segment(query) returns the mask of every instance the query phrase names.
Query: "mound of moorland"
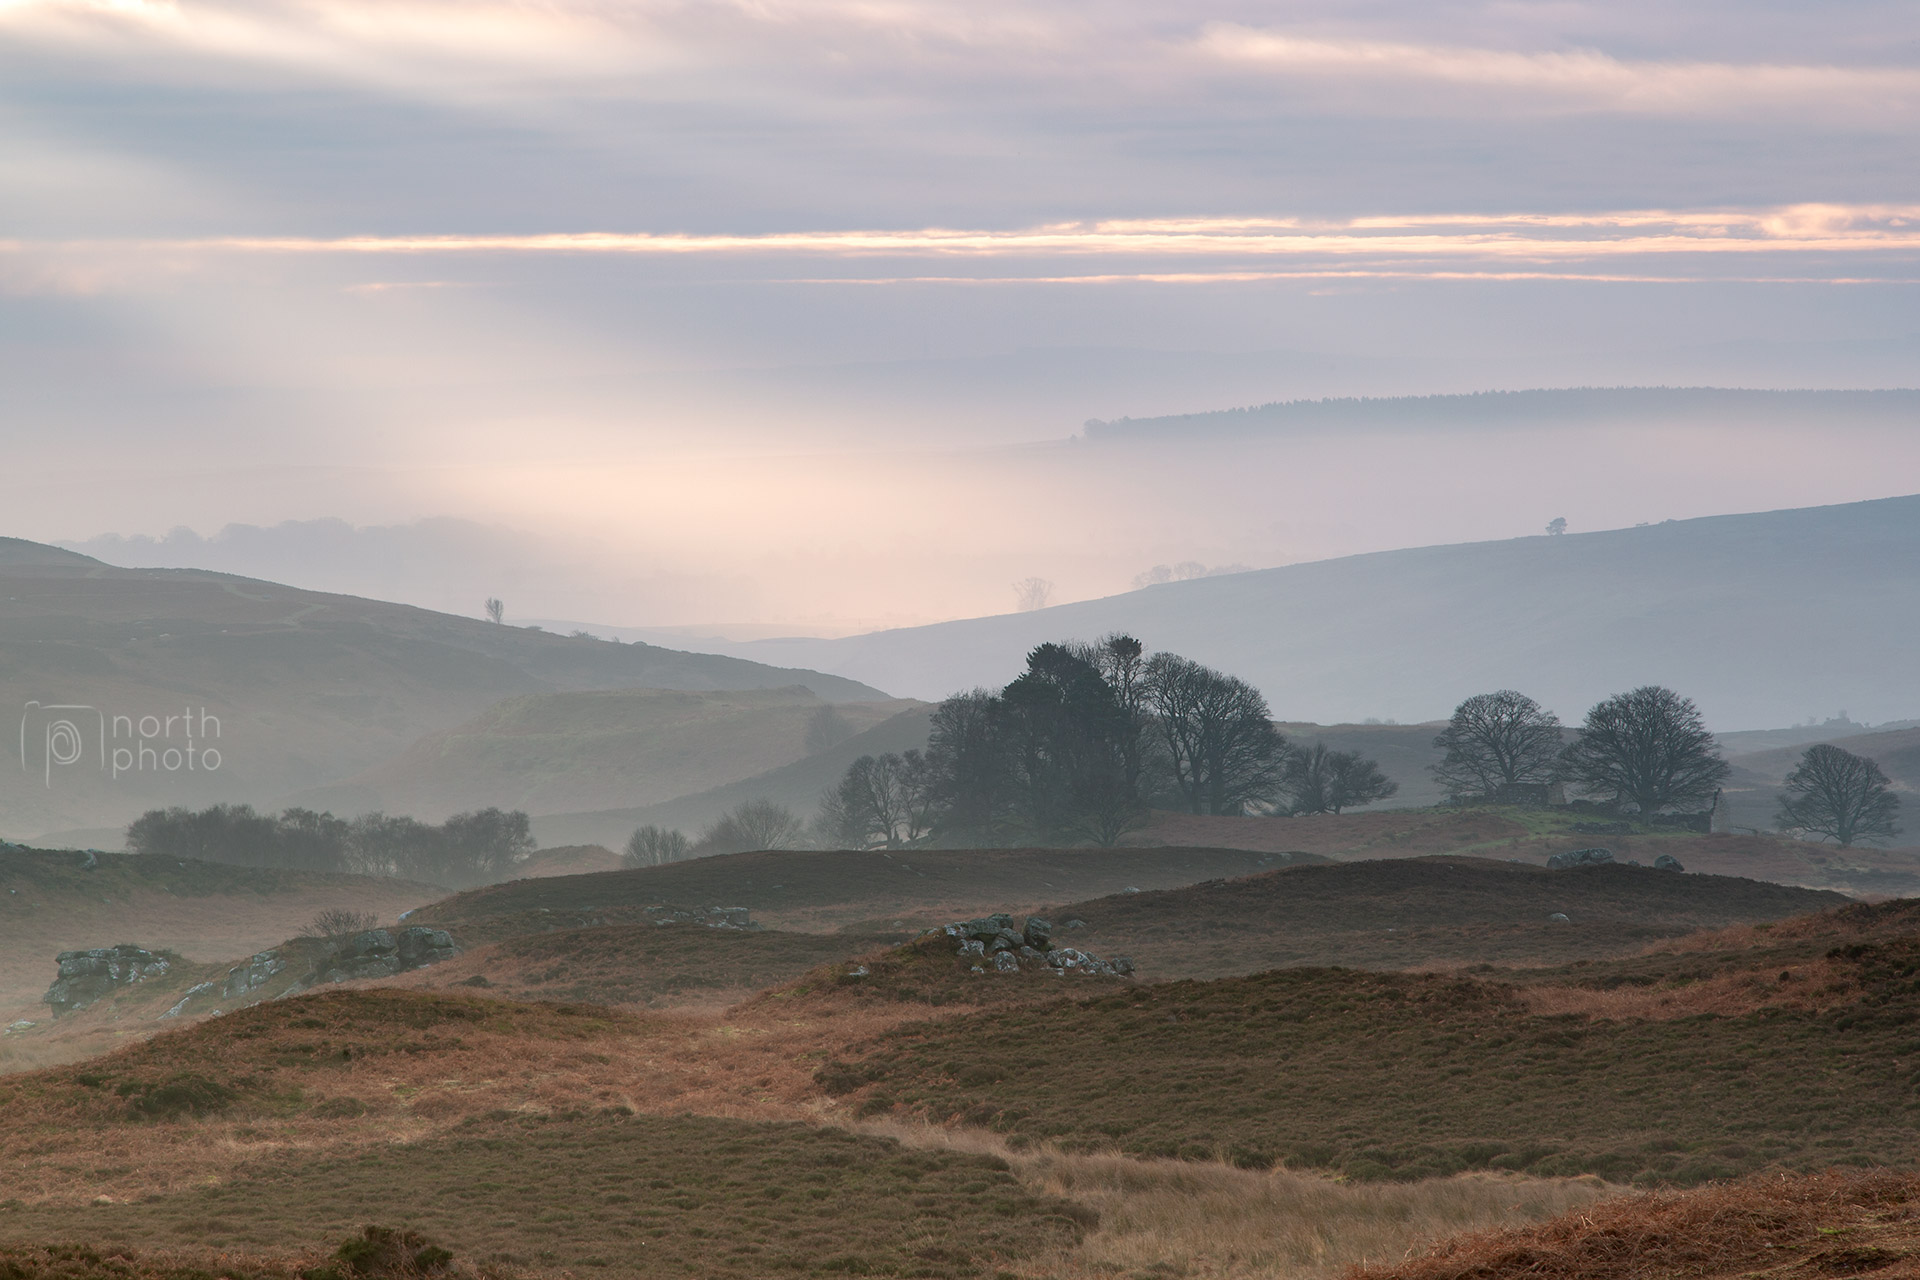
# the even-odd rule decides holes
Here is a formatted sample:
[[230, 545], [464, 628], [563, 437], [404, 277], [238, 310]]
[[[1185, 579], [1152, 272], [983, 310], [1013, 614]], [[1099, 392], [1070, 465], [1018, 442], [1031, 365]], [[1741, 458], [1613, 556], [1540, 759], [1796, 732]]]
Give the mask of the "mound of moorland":
[[1466, 857], [1430, 857], [1311, 865], [1175, 889], [1117, 895], [1047, 910], [1057, 929], [1070, 919], [1085, 923], [1057, 935], [1072, 946], [1131, 956], [1146, 980], [1221, 977], [1295, 965], [1342, 965], [1389, 969], [1456, 964], [1545, 965], [1631, 954], [1650, 944], [1705, 929], [1776, 920], [1846, 902], [1837, 894], [1731, 877], [1674, 873], [1621, 865], [1564, 870]]
[[1025, 1190], [1002, 1160], [987, 1155], [907, 1150], [895, 1141], [799, 1123], [764, 1123], [699, 1116], [640, 1116], [618, 1110], [596, 1114], [484, 1117], [407, 1146], [382, 1144], [346, 1157], [301, 1163], [270, 1157], [242, 1166], [218, 1186], [187, 1189], [129, 1204], [0, 1208], [0, 1232], [15, 1239], [102, 1235], [144, 1247], [189, 1242], [223, 1248], [288, 1249], [329, 1243], [370, 1220], [420, 1231], [485, 1264], [648, 1276], [891, 1275], [958, 1277], [992, 1274], [998, 1264], [1075, 1243], [1088, 1225], [1084, 1209]]
[[1605, 819], [1565, 809], [1532, 810], [1492, 806], [1376, 811], [1302, 817], [1228, 817], [1156, 812], [1146, 828], [1127, 837], [1127, 842], [1281, 851], [1303, 851], [1341, 860], [1412, 857], [1428, 854], [1454, 853], [1543, 864], [1552, 854], [1585, 847], [1604, 846], [1620, 861], [1636, 860], [1648, 864], [1664, 853], [1676, 857], [1691, 871], [1752, 878], [1854, 894], [1885, 895], [1920, 893], [1920, 849], [1848, 848], [1757, 833], [1701, 833], [1654, 829], [1633, 822], [1625, 833], [1577, 830]]
[[[1482, 1167], [1680, 1185], [1770, 1168], [1809, 1169], [1835, 1164], [1912, 1165], [1920, 1156], [1914, 1027], [1920, 1020], [1920, 938], [1898, 911], [1877, 918], [1878, 940], [1845, 941], [1877, 926], [1840, 912], [1800, 926], [1835, 939], [1814, 971], [1785, 970], [1704, 1012], [1615, 1019], [1555, 1007], [1550, 983], [1523, 986], [1468, 977], [1293, 968], [1241, 978], [1144, 986], [1065, 1003], [1018, 1005], [894, 1029], [820, 1069], [820, 1083], [872, 1112], [890, 1106], [939, 1120], [990, 1126], [1020, 1141], [1050, 1140], [1075, 1148], [1333, 1168], [1355, 1178], [1416, 1178]], [[993, 1053], [988, 1045], [1075, 1046], [1067, 1062], [1053, 1054]], [[1605, 963], [1589, 963], [1586, 996], [1605, 990]], [[1682, 993], [1693, 980], [1681, 960], [1664, 981]], [[1811, 1002], [1798, 993], [1817, 981], [1824, 994]], [[1627, 978], [1649, 977], [1629, 963]]]
[[44, 1020], [49, 1012], [38, 1000], [55, 976], [55, 957], [59, 952], [128, 942], [177, 953], [204, 964], [251, 953], [303, 932], [320, 911], [341, 908], [370, 913], [385, 921], [440, 896], [445, 891], [406, 881], [234, 866], [191, 860], [130, 855], [40, 851], [13, 847], [0, 850], [0, 1026], [15, 1019]]
[[1920, 1178], [1889, 1171], [1834, 1171], [1815, 1176], [1755, 1178], [1728, 1185], [1627, 1197], [1585, 1207], [1542, 1224], [1455, 1237], [1398, 1265], [1354, 1268], [1348, 1280], [1636, 1280], [1651, 1276], [1683, 1280], [1724, 1280], [1757, 1275], [1804, 1277], [1874, 1276], [1879, 1280], [1908, 1280], [1920, 1271]]
[[401, 979], [402, 985], [421, 987], [472, 987], [506, 999], [587, 1002], [606, 1005], [663, 1008], [727, 1005], [801, 977], [817, 967], [904, 941], [904, 934], [823, 934], [704, 927], [696, 924], [655, 925], [650, 923], [559, 930], [510, 937]]
[[788, 929], [816, 930], [877, 923], [886, 930], [926, 926], [965, 916], [1137, 889], [1165, 888], [1223, 876], [1238, 876], [1306, 860], [1294, 855], [1182, 846], [1178, 848], [855, 851], [773, 851], [719, 856], [600, 874], [520, 880], [461, 893], [413, 912], [408, 921], [451, 930], [466, 946], [527, 932], [616, 922], [651, 905], [748, 907], [758, 921]]
[[[507, 699], [473, 719], [421, 739], [399, 755], [300, 800], [318, 807], [403, 812], [437, 821], [459, 811], [494, 805], [544, 814], [648, 805], [761, 774], [808, 756], [808, 722], [828, 703], [802, 684], [785, 687], [707, 690], [629, 688], [526, 694]], [[849, 733], [868, 729], [918, 705], [909, 701], [839, 703], [834, 709]]]
[[602, 845], [587, 844], [542, 848], [516, 868], [519, 878], [536, 878], [553, 876], [590, 874], [621, 869], [624, 865], [621, 855]]

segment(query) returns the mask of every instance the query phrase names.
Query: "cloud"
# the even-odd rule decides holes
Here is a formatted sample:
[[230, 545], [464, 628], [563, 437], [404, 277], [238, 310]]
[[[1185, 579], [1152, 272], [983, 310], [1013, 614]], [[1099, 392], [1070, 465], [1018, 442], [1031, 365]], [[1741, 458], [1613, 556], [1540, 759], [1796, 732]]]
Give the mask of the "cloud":
[[[1312, 275], [1494, 279], [1559, 278], [1633, 280], [1727, 279], [1718, 261], [1760, 258], [1784, 263], [1782, 279], [1855, 279], [1860, 268], [1835, 273], [1833, 260], [1875, 263], [1895, 272], [1920, 260], [1920, 206], [1811, 204], [1754, 210], [1650, 210], [1568, 214], [1543, 213], [1374, 215], [1347, 220], [1271, 219], [1123, 219], [1051, 224], [1022, 229], [815, 230], [753, 234], [664, 234], [637, 232], [561, 232], [536, 234], [313, 237], [224, 237], [159, 241], [0, 245], [0, 261], [32, 259], [41, 252], [70, 262], [86, 260], [90, 248], [112, 257], [153, 258], [263, 256], [355, 258], [531, 255], [746, 261], [778, 280], [784, 261], [835, 262], [843, 280], [906, 278], [889, 264], [915, 260], [1065, 262], [1150, 260], [1166, 266], [1119, 268], [1110, 276], [1032, 274], [1030, 280], [1136, 279], [1166, 282], [1296, 278]], [[1668, 262], [1657, 271], [1609, 268], [1602, 275], [1578, 270], [1584, 264], [1638, 260]], [[1236, 272], [1217, 267], [1180, 272], [1172, 263], [1224, 261], [1263, 265]], [[1288, 269], [1266, 265], [1276, 262], [1329, 263]], [[388, 288], [375, 281], [356, 288]]]
[[1306, 83], [1340, 81], [1389, 95], [1394, 88], [1444, 87], [1511, 104], [1521, 100], [1559, 112], [1583, 110], [1655, 115], [1729, 115], [1759, 109], [1815, 111], [1823, 115], [1856, 116], [1866, 111], [1910, 113], [1920, 104], [1920, 68], [1895, 66], [1802, 65], [1691, 60], [1627, 60], [1593, 49], [1535, 52], [1350, 39], [1327, 39], [1227, 23], [1210, 23], [1193, 43], [1196, 54], [1221, 64], [1287, 76]]

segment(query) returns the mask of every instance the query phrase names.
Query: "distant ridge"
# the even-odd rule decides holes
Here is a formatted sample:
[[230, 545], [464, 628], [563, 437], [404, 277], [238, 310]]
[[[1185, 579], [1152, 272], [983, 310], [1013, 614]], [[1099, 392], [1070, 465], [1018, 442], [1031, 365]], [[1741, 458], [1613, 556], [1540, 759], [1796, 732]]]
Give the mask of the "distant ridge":
[[1797, 423], [1843, 413], [1853, 423], [1865, 418], [1920, 424], [1920, 390], [1762, 390], [1704, 387], [1583, 387], [1418, 396], [1305, 399], [1186, 414], [1108, 420], [1090, 419], [1083, 425], [1090, 440], [1148, 437], [1173, 432], [1245, 433], [1292, 429], [1313, 430], [1350, 427], [1469, 426], [1512, 426], [1538, 419], [1561, 425], [1659, 417], [1722, 420], [1731, 414], [1748, 423]]
[[1027, 650], [1044, 641], [1122, 632], [1239, 675], [1261, 688], [1279, 717], [1328, 725], [1387, 715], [1406, 722], [1443, 717], [1465, 695], [1505, 687], [1522, 689], [1571, 722], [1601, 697], [1648, 682], [1671, 685], [1697, 700], [1715, 730], [1796, 723], [1842, 709], [1873, 722], [1920, 715], [1920, 667], [1913, 662], [1911, 637], [1920, 633], [1920, 494], [1831, 506], [1676, 520], [1635, 528], [1403, 549], [1162, 584], [1114, 596], [1022, 612], [830, 640], [758, 641], [727, 650], [760, 661], [837, 673], [928, 701], [974, 686], [998, 686], [1017, 676]]

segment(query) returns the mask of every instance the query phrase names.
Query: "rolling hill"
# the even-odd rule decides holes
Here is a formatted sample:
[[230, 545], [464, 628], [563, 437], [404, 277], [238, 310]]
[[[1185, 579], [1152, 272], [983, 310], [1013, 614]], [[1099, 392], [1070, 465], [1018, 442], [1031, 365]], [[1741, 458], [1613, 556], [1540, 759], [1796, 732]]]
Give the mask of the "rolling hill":
[[[814, 815], [821, 794], [841, 779], [850, 763], [860, 756], [924, 748], [928, 739], [932, 706], [882, 702], [878, 707], [909, 707], [835, 745], [758, 774], [707, 786], [651, 804], [594, 811], [535, 814], [532, 831], [542, 844], [600, 843], [618, 849], [636, 828], [649, 824], [680, 830], [692, 836], [733, 807], [748, 800], [769, 800], [787, 807], [804, 820]], [[841, 709], [849, 724], [857, 722], [853, 707]], [[712, 776], [724, 776], [726, 769], [720, 768]]]
[[1905, 637], [1920, 629], [1920, 496], [1843, 505], [1695, 519], [1627, 529], [1400, 550], [1159, 585], [1120, 595], [1034, 611], [835, 639], [758, 641], [715, 648], [765, 661], [830, 670], [908, 696], [933, 699], [976, 685], [1004, 685], [1038, 642], [1122, 631], [1249, 679], [1263, 689], [1279, 718], [1335, 723], [1384, 716], [1411, 722], [1444, 716], [1465, 695], [1503, 687], [1521, 688], [1572, 723], [1603, 696], [1645, 683], [1668, 684], [1697, 699], [1711, 727], [1730, 729], [1792, 723], [1842, 707], [1873, 721], [1910, 717], [1920, 710], [1920, 668], [1908, 660]]
[[[519, 695], [456, 727], [427, 736], [396, 757], [333, 786], [294, 797], [306, 806], [351, 812], [379, 809], [438, 821], [455, 812], [493, 805], [538, 813], [654, 804], [766, 772], [808, 757], [807, 732], [810, 719], [827, 703], [802, 684], [788, 687], [716, 691], [633, 689]], [[859, 733], [915, 707], [911, 702], [880, 701], [840, 704], [836, 714], [847, 732]], [[618, 847], [620, 838], [599, 841]]]
[[1695, 931], [1778, 919], [1848, 903], [1840, 894], [1730, 877], [1673, 873], [1624, 866], [1568, 871], [1469, 857], [1433, 857], [1306, 865], [1241, 878], [1105, 898], [1049, 909], [1050, 918], [1083, 920], [1070, 942], [1100, 955], [1127, 954], [1154, 981], [1235, 976], [1288, 966], [1335, 965], [1388, 969], [1468, 964], [1544, 965], [1625, 955]]
[[[882, 700], [880, 691], [841, 677], [776, 669], [734, 658], [558, 636], [391, 604], [201, 571], [115, 568], [79, 554], [15, 539], [0, 540], [0, 704], [28, 712], [19, 734], [28, 757], [0, 771], [0, 825], [10, 835], [121, 825], [150, 806], [240, 799], [263, 802], [351, 777], [398, 754], [422, 737], [467, 722], [512, 695], [612, 689], [736, 690], [805, 687], [821, 699], [849, 702]], [[142, 719], [152, 715], [154, 758], [117, 771], [99, 740], [121, 730], [116, 744], [134, 752]], [[79, 754], [72, 764], [47, 767], [48, 732], [62, 718], [77, 726]], [[189, 726], [197, 749], [217, 748], [217, 768], [190, 767], [183, 756]], [[161, 751], [180, 749], [170, 768]]]
[[891, 929], [1124, 891], [1185, 885], [1218, 877], [1243, 875], [1312, 858], [1282, 854], [1197, 848], [844, 851], [772, 851], [715, 856], [614, 872], [512, 881], [456, 894], [413, 913], [408, 922], [449, 929], [464, 945], [548, 929], [609, 923], [652, 904], [686, 907], [737, 906], [749, 908], [755, 920], [779, 928], [822, 931], [878, 922]]

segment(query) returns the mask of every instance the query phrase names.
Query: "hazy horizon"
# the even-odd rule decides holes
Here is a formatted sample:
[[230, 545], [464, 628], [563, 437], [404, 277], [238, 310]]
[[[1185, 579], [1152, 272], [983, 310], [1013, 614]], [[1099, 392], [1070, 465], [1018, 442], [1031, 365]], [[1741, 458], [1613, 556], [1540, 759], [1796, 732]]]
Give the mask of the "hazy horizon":
[[0, 418], [11, 453], [7, 533], [49, 542], [336, 519], [374, 529], [445, 519], [524, 531], [552, 545], [515, 608], [665, 626], [726, 620], [842, 629], [968, 616], [1010, 607], [1012, 582], [1041, 576], [1066, 600], [1106, 594], [1158, 563], [1273, 565], [1361, 550], [1527, 533], [1558, 514], [1580, 528], [1920, 492], [1920, 452], [1901, 430], [1586, 430], [1536, 437], [1435, 430], [1363, 450], [1334, 437], [1245, 457], [1073, 459], [1079, 424], [1302, 398], [1616, 385], [1835, 388], [1920, 387], [1920, 39], [1905, 5], [1867, 0], [1834, 15], [1811, 6], [1379, 4], [902, 3], [422, 0], [398, 6], [359, 0], [21, 0], [0, 7]]

